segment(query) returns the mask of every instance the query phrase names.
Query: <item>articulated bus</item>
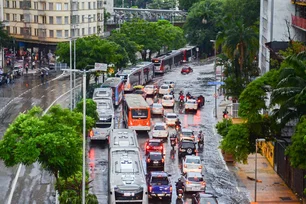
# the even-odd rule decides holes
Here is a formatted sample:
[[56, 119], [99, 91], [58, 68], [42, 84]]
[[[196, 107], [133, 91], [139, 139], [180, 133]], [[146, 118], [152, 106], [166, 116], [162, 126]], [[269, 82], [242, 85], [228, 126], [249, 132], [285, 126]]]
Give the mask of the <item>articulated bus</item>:
[[148, 188], [146, 182], [145, 175], [140, 154], [139, 145], [137, 139], [137, 135], [135, 130], [127, 129], [113, 129], [110, 136], [109, 145], [109, 204], [124, 203], [139, 203], [148, 204]]
[[125, 124], [125, 126], [129, 129], [138, 130], [140, 131], [145, 130], [149, 131], [151, 126], [150, 118], [151, 119], [150, 107], [142, 96], [143, 95], [135, 94], [126, 94], [124, 96], [122, 112], [123, 110], [123, 120]]
[[117, 77], [109, 77], [101, 86], [101, 88], [105, 88], [108, 87], [112, 89], [112, 98], [115, 106], [118, 106], [120, 103], [123, 97], [124, 87], [124, 83], [122, 79]]
[[196, 57], [196, 48], [198, 47], [194, 46], [187, 46], [187, 47], [179, 49], [181, 52], [182, 50], [183, 57], [182, 57], [183, 62], [191, 62], [193, 59], [194, 58]]
[[162, 55], [157, 56], [151, 60], [154, 64], [155, 68], [155, 73], [164, 73], [170, 70], [172, 67], [177, 66], [181, 63], [182, 59], [182, 52], [177, 50], [172, 50], [172, 51]]
[[143, 85], [152, 80], [154, 76], [154, 65], [150, 62], [140, 62], [142, 63], [138, 63], [135, 67], [128, 68], [118, 72], [116, 75], [116, 77], [120, 77], [124, 82], [124, 91], [128, 92], [133, 91], [133, 87], [139, 85]]

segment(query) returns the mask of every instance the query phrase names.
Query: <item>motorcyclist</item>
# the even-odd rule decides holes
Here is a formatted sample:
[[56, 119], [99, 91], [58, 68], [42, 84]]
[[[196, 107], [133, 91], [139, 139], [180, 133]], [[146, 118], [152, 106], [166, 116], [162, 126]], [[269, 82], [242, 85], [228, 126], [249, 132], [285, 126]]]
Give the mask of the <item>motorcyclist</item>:
[[179, 93], [180, 97], [182, 95], [184, 95], [182, 89]]
[[205, 105], [204, 104], [205, 99], [203, 95], [201, 95], [198, 97], [198, 101], [199, 99], [200, 101], [201, 106]]
[[174, 91], [172, 89], [170, 92], [170, 95], [174, 96]]
[[186, 95], [186, 102], [187, 100], [188, 99], [191, 97], [191, 94], [188, 92]]
[[179, 177], [177, 184], [176, 182], [176, 192], [178, 196], [178, 191], [179, 189], [183, 189], [184, 186], [183, 183]]
[[198, 140], [199, 142], [203, 142], [204, 140], [204, 136], [201, 129], [198, 134]]
[[184, 101], [184, 95], [180, 95], [179, 98], [180, 101]]
[[181, 123], [179, 119], [175, 121], [175, 126], [181, 126]]

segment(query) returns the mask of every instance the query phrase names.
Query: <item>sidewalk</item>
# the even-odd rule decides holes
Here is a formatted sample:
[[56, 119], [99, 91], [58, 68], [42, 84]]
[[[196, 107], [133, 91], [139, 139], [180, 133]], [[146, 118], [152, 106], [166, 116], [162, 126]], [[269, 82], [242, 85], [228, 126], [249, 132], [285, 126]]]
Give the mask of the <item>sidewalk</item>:
[[[284, 182], [280, 177], [274, 170], [266, 158], [260, 154], [257, 154], [257, 180], [258, 178], [257, 187], [257, 204], [277, 203], [296, 204], [301, 203], [292, 191]], [[255, 189], [255, 183], [254, 179], [255, 175], [255, 154], [248, 155], [248, 164], [234, 163], [226, 163], [229, 169], [246, 188], [248, 191], [252, 201], [254, 201]], [[229, 101], [224, 101], [222, 95], [218, 100], [222, 100], [219, 104], [217, 112], [218, 117], [218, 121], [222, 121], [223, 117], [223, 110], [232, 103]]]

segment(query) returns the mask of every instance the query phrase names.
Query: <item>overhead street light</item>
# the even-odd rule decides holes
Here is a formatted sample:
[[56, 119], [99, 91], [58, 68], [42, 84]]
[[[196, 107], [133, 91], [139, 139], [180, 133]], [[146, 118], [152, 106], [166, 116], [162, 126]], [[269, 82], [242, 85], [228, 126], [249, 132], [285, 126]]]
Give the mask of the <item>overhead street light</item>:
[[[211, 41], [214, 45], [214, 58], [215, 56], [214, 63], [214, 72], [215, 76], [214, 77], [214, 81], [216, 81], [216, 60], [217, 56], [215, 55], [217, 55], [216, 40], [210, 40], [210, 43]], [[217, 85], [215, 85], [215, 95], [214, 93], [215, 101], [215, 116], [217, 119]]]
[[[94, 69], [86, 70], [87, 67], [93, 67], [93, 65], [88, 65], [83, 69], [85, 70], [69, 69], [63, 69], [61, 70], [69, 72], [82, 73], [83, 75], [83, 154], [83, 160], [82, 183], [82, 204], [85, 204], [85, 193], [86, 175], [86, 74], [91, 72], [95, 72], [96, 70]], [[72, 91], [71, 89], [70, 91]]]
[[255, 155], [255, 182], [254, 197], [254, 201], [257, 202], [257, 156], [258, 146], [258, 142], [263, 142], [267, 141], [263, 138], [260, 138], [256, 139], [256, 141], [255, 148], [256, 146]]

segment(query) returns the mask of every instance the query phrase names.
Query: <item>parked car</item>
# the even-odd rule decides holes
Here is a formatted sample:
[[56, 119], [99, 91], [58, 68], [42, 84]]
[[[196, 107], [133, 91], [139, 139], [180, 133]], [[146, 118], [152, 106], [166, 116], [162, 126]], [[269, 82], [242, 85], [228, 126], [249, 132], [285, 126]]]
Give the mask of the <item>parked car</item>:
[[168, 114], [164, 115], [164, 119], [165, 123], [169, 126], [172, 126], [170, 125], [174, 126], [176, 121], [178, 120], [178, 115], [175, 113], [166, 113]]
[[165, 114], [164, 113], [164, 109], [162, 105], [163, 104], [157, 103], [153, 103], [151, 109], [152, 114], [161, 115]]
[[159, 152], [163, 153], [164, 151], [163, 140], [159, 139], [148, 139], [145, 145], [145, 151], [146, 155], [150, 152]]
[[162, 98], [162, 102], [161, 102], [164, 108], [165, 107], [169, 107], [173, 108], [174, 107], [175, 101], [173, 95], [164, 95]]
[[191, 140], [182, 140], [179, 142], [178, 149], [178, 154], [179, 158], [183, 157], [187, 155], [196, 155], [196, 145], [195, 143], [190, 141]]
[[172, 193], [172, 187], [171, 182], [169, 178], [170, 175], [168, 173], [161, 171], [151, 171], [147, 176], [148, 194], [149, 198], [166, 199], [171, 201]]
[[206, 188], [206, 182], [205, 182], [202, 174], [198, 172], [187, 172], [187, 173], [182, 175], [181, 179], [183, 183], [184, 187], [184, 191], [187, 192], [205, 192]]
[[165, 123], [161, 122], [156, 122], [158, 123], [155, 123], [153, 128], [152, 131], [152, 137], [155, 138], [162, 138], [164, 139], [168, 137], [169, 133], [168, 128], [167, 130], [167, 125]]
[[194, 71], [193, 70], [190, 66], [186, 66], [181, 69], [181, 74], [188, 74]]
[[164, 165], [165, 159], [163, 153], [159, 152], [149, 152], [147, 156], [146, 157], [146, 161], [147, 169], [154, 169], [152, 168], [157, 169], [157, 168], [162, 170], [161, 171], [165, 170], [164, 169]]
[[209, 204], [207, 203], [214, 204], [218, 204], [218, 202], [217, 197], [212, 194], [208, 193], [204, 193], [200, 192], [202, 193], [193, 194], [192, 199], [192, 204], [202, 204], [200, 203]]
[[153, 95], [157, 94], [158, 89], [156, 85], [147, 85], [144, 87], [144, 91], [145, 91], [147, 95]]
[[159, 91], [159, 95], [166, 95], [170, 93], [171, 91], [171, 89], [169, 85], [165, 84], [164, 84], [160, 86]]
[[201, 160], [199, 156], [187, 155], [186, 154], [185, 159], [184, 157], [182, 164], [183, 162], [182, 169], [183, 173], [190, 172], [197, 172], [201, 173], [203, 168], [203, 166]]

